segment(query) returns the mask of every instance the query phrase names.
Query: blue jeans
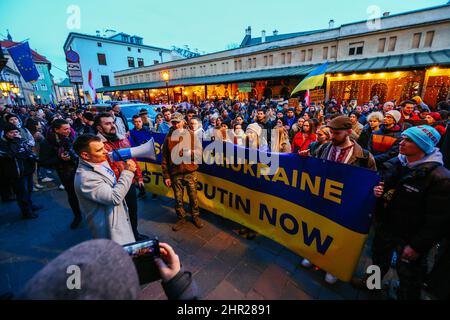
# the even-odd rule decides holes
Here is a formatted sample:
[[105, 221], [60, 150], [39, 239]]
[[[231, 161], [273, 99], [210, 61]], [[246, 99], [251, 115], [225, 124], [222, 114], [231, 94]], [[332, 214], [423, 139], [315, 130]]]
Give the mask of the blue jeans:
[[32, 203], [31, 196], [33, 188], [33, 175], [32, 174], [19, 178], [15, 180], [13, 185], [16, 196], [17, 203], [21, 211], [23, 216], [31, 215], [32, 211]]

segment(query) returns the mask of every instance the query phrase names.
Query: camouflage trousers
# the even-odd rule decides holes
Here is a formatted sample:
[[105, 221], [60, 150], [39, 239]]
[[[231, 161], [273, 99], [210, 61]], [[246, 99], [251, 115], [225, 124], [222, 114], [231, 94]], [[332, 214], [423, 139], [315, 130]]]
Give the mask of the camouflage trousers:
[[184, 200], [183, 202], [184, 194], [184, 189], [186, 186], [189, 203], [192, 216], [199, 216], [200, 213], [197, 192], [197, 176], [196, 172], [191, 173], [176, 175], [171, 178], [172, 188], [174, 192], [175, 200], [176, 201], [175, 208], [176, 213], [179, 218], [186, 218], [186, 212], [184, 208]]

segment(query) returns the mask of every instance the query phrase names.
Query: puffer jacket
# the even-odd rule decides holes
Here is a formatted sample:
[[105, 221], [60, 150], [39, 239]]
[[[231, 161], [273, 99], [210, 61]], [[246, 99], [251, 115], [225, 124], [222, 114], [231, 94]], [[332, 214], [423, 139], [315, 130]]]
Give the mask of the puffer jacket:
[[450, 210], [449, 206], [450, 200], [450, 171], [443, 167], [442, 154], [436, 148], [433, 153], [414, 163], [408, 164], [403, 154], [383, 164], [384, 195], [378, 201], [376, 213], [376, 221], [382, 228], [390, 233], [404, 245], [410, 245], [417, 253], [424, 254], [445, 237], [450, 229]]
[[382, 125], [381, 125], [379, 130], [373, 132], [369, 139], [368, 146], [368, 150], [372, 153], [374, 157], [378, 167], [384, 162], [396, 157], [399, 152], [399, 145], [401, 137], [401, 128], [398, 124], [389, 129]]

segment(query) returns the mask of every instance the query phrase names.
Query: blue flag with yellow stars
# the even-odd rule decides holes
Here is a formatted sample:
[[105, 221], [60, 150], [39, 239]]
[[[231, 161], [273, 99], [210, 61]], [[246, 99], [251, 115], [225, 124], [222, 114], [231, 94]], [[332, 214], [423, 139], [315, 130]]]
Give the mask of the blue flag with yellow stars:
[[31, 50], [27, 41], [18, 45], [8, 48], [8, 52], [16, 65], [20, 73], [26, 82], [30, 82], [35, 81], [39, 79], [39, 74], [37, 69], [34, 63]]

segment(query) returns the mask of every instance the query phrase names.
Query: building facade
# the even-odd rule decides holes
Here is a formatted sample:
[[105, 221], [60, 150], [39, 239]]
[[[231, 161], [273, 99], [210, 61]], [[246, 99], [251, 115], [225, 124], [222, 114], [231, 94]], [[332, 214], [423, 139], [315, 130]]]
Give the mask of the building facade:
[[40, 79], [35, 84], [40, 83], [44, 83], [48, 84], [47, 89], [48, 89], [42, 96], [41, 102], [39, 102], [40, 95], [44, 91], [35, 91], [38, 87], [24, 80], [13, 60], [8, 53], [7, 48], [20, 44], [9, 40], [0, 41], [4, 56], [8, 59], [6, 66], [1, 72], [2, 78], [10, 82], [19, 87], [19, 92], [15, 95], [12, 91], [6, 96], [2, 96], [0, 103], [11, 104], [28, 105], [38, 103], [47, 103], [51, 102], [50, 95], [54, 94], [52, 76], [50, 72], [51, 64], [45, 57], [32, 50], [33, 59], [40, 75]]
[[45, 59], [45, 61], [41, 60], [35, 60], [35, 64], [37, 69], [39, 73], [39, 79], [33, 83], [34, 91], [34, 99], [36, 103], [41, 104], [48, 104], [57, 102], [53, 79], [53, 75], [51, 73], [51, 63]]
[[155, 65], [181, 58], [179, 55], [170, 50], [152, 46], [144, 45], [142, 37], [133, 36], [123, 33], [113, 33], [113, 35], [106, 35], [101, 36], [99, 32], [96, 36], [76, 33], [70, 33], [68, 36], [64, 45], [64, 51], [68, 51], [70, 48], [79, 54], [82, 74], [83, 78], [82, 93], [87, 94], [91, 91], [88, 81], [89, 69], [92, 73], [92, 79], [94, 87], [98, 88], [116, 85], [114, 76], [114, 72], [125, 69], [134, 69], [152, 65]]
[[76, 88], [67, 78], [55, 84], [56, 95], [58, 102], [67, 103], [72, 103], [77, 101], [76, 95], [75, 97], [76, 92]]
[[276, 31], [268, 37], [263, 31], [261, 37], [253, 38], [250, 27], [245, 30], [245, 36], [239, 48], [157, 65], [128, 70], [117, 71], [114, 75], [116, 86], [105, 87], [97, 91], [131, 99], [142, 98], [149, 101], [154, 97], [164, 95], [166, 83], [161, 78], [166, 71], [170, 74], [169, 88], [170, 98], [176, 101], [187, 99], [194, 100], [228, 96], [237, 98], [288, 97], [295, 86], [310, 72], [324, 62], [328, 62], [325, 100], [335, 96], [338, 100], [357, 99], [361, 102], [369, 101], [372, 95], [380, 95], [384, 101], [391, 100], [399, 101], [416, 94], [421, 95], [432, 105], [448, 96], [450, 68], [450, 4], [438, 6], [392, 15], [387, 13], [373, 21], [361, 21], [334, 27], [333, 22], [325, 29], [281, 35]]

